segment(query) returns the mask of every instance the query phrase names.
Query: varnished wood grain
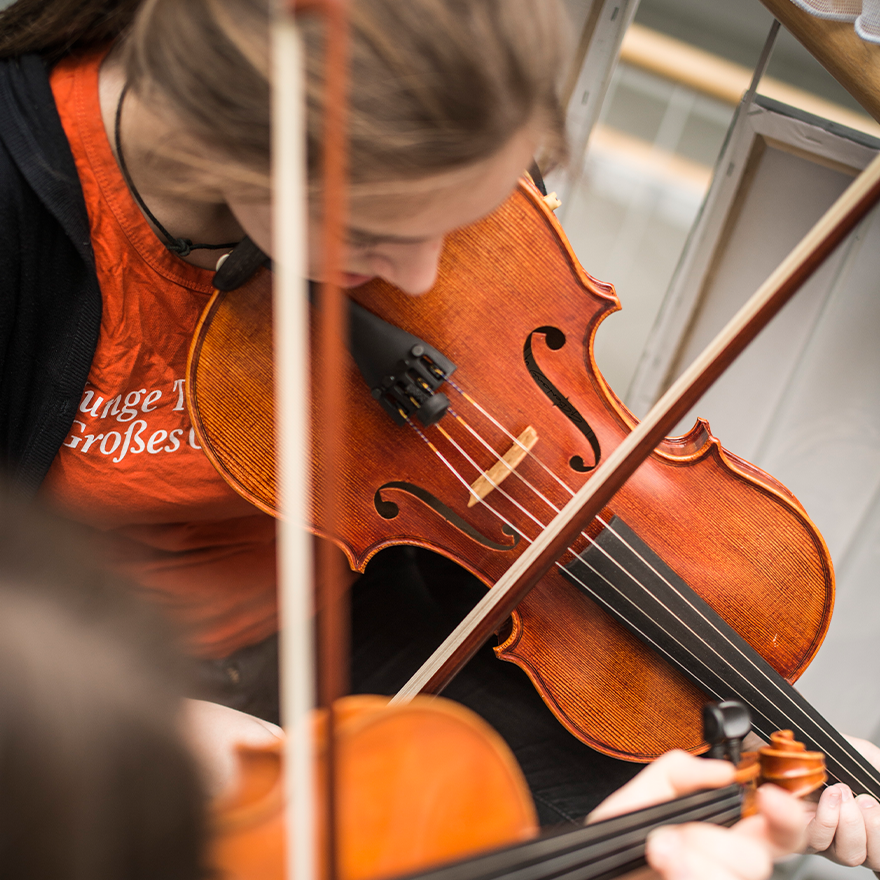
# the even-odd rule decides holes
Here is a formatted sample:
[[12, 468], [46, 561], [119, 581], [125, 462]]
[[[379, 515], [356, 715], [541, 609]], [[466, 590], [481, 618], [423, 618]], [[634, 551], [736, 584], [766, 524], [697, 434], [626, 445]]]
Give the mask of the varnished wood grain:
[[801, 9], [789, 0], [761, 0], [770, 11], [814, 56], [875, 120], [880, 121], [880, 45], [861, 39], [855, 32], [852, 22], [832, 21], [818, 18]]
[[[410, 297], [378, 280], [351, 292], [354, 299], [441, 350], [459, 366], [454, 378], [515, 437], [531, 424], [541, 437], [539, 460], [564, 481], [567, 490], [531, 457], [517, 469], [551, 504], [538, 500], [515, 474], [504, 490], [545, 524], [590, 477], [570, 466], [573, 455], [592, 463], [592, 452], [582, 432], [544, 394], [526, 368], [522, 347], [535, 329], [552, 326], [565, 335], [565, 345], [551, 348], [543, 333], [532, 336], [533, 355], [541, 370], [593, 427], [604, 458], [637, 423], [607, 385], [593, 362], [593, 339], [601, 321], [619, 307], [612, 286], [595, 281], [578, 265], [554, 218], [535, 192], [523, 185], [506, 204], [479, 224], [449, 236], [436, 286], [423, 297]], [[828, 625], [833, 599], [833, 576], [825, 545], [800, 505], [776, 481], [727, 452], [702, 423], [685, 437], [666, 442], [643, 464], [613, 500], [613, 511], [790, 681], [796, 680], [817, 650]], [[594, 748], [634, 760], [647, 760], [672, 747], [699, 749], [701, 693], [552, 570], [518, 607], [510, 634], [496, 652], [525, 670], [563, 725]], [[382, 547], [403, 542], [428, 547], [459, 561], [489, 585], [496, 583], [540, 528], [499, 492], [469, 510], [460, 478], [449, 472], [412, 428], [395, 426], [371, 396], [352, 361], [345, 365], [351, 423], [342, 463], [342, 517], [329, 523], [320, 504], [315, 504], [313, 529], [337, 541], [358, 570]], [[262, 370], [253, 355], [237, 359], [248, 372], [225, 415], [206, 422], [201, 434], [212, 455], [254, 432], [242, 455], [244, 476], [260, 471], [250, 497], [272, 509], [271, 463], [259, 468], [257, 452], [271, 451], [271, 402], [252, 403], [251, 374]], [[395, 517], [384, 519], [374, 505], [378, 491], [388, 483], [421, 485], [496, 544], [511, 545], [494, 510], [523, 536], [514, 549], [498, 550], [472, 539], [416, 497], [397, 487], [381, 489], [381, 498], [399, 506]], [[494, 449], [508, 448], [511, 437], [471, 409], [450, 389], [451, 401]], [[494, 462], [485, 449], [447, 417], [442, 424], [484, 471]], [[433, 428], [424, 431], [469, 483], [479, 475]], [[201, 402], [203, 395], [228, 397], [224, 387], [207, 388], [207, 376], [197, 373], [192, 384], [202, 418], [212, 407]], [[323, 416], [319, 386], [312, 393], [315, 420]], [[318, 485], [325, 465], [319, 452], [311, 466]], [[229, 357], [214, 376], [228, 382]], [[241, 424], [228, 428], [229, 410]], [[312, 376], [322, 376], [321, 363], [315, 361]]]

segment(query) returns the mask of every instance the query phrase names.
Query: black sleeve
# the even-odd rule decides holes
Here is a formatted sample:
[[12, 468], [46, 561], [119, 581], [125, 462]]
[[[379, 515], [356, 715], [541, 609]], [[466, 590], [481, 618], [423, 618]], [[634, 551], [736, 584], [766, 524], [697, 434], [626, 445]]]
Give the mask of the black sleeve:
[[0, 466], [15, 488], [36, 491], [68, 432], [87, 379], [100, 328], [101, 301], [89, 237], [88, 217], [74, 162], [56, 110], [42, 59], [32, 56], [0, 62]]

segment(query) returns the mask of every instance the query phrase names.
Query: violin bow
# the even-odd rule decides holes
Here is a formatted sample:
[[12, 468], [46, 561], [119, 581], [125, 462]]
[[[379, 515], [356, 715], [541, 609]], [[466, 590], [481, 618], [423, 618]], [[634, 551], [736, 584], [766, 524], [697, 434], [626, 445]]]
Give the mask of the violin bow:
[[271, 34], [272, 72], [272, 137], [274, 288], [273, 297], [276, 369], [276, 415], [279, 507], [285, 514], [277, 519], [280, 680], [281, 719], [286, 733], [284, 769], [287, 839], [285, 876], [311, 879], [317, 876], [313, 808], [314, 745], [311, 721], [314, 708], [313, 613], [311, 547], [302, 525], [308, 508], [308, 388], [302, 377], [307, 374], [308, 328], [306, 269], [305, 166], [303, 53], [292, 10], [280, 2], [274, 12]]
[[757, 334], [771, 320], [833, 250], [880, 199], [880, 155], [853, 182], [748, 301], [615, 450], [608, 457], [542, 533], [513, 564], [395, 696], [392, 703], [406, 702], [418, 693], [439, 693], [518, 605], [642, 463]]
[[[329, 879], [337, 876], [336, 859], [332, 704], [346, 689], [348, 618], [341, 560], [327, 542], [319, 542], [312, 571], [312, 540], [307, 529], [309, 518], [309, 464], [320, 447], [325, 465], [320, 474], [325, 504], [332, 517], [338, 510], [338, 420], [343, 417], [341, 362], [345, 306], [340, 283], [346, 207], [346, 172], [345, 115], [347, 88], [348, 30], [345, 0], [277, 0], [272, 28], [272, 100], [273, 246], [275, 278], [273, 299], [276, 371], [277, 453], [279, 494], [278, 543], [281, 709], [287, 740], [285, 759], [285, 790], [288, 807], [286, 876], [302, 880], [317, 877], [323, 859]], [[296, 24], [296, 15], [316, 11], [326, 21], [322, 209], [323, 282], [319, 294], [319, 351], [323, 364], [322, 403], [336, 419], [328, 419], [319, 437], [310, 430], [309, 351], [309, 305], [306, 257], [307, 205], [304, 54]], [[315, 610], [319, 610], [317, 703], [327, 709], [327, 852], [316, 852], [314, 791]], [[319, 585], [323, 594], [315, 597], [311, 584]]]

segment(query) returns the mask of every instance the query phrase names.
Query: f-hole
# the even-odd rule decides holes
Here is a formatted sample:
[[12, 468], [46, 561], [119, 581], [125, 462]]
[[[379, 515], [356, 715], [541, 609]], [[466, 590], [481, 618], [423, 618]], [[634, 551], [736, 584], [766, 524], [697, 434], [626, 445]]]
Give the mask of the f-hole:
[[401, 510], [397, 504], [383, 496], [383, 490], [394, 489], [402, 491], [418, 499], [453, 526], [473, 540], [492, 550], [505, 551], [514, 549], [520, 541], [520, 535], [505, 523], [501, 527], [502, 533], [511, 539], [509, 543], [500, 543], [483, 534], [427, 490], [412, 483], [401, 481], [390, 481], [379, 487], [374, 494], [374, 509], [384, 519], [395, 519]]
[[543, 326], [534, 330], [527, 336], [523, 351], [524, 361], [530, 375], [538, 387], [563, 414], [572, 422], [588, 441], [593, 453], [593, 463], [588, 466], [580, 455], [570, 457], [569, 464], [572, 469], [581, 473], [589, 472], [599, 465], [601, 454], [599, 442], [590, 425], [568, 399], [550, 381], [537, 364], [532, 348], [532, 337], [537, 334], [544, 335], [547, 347], [554, 351], [560, 350], [566, 343], [566, 336], [560, 329], [550, 326]]

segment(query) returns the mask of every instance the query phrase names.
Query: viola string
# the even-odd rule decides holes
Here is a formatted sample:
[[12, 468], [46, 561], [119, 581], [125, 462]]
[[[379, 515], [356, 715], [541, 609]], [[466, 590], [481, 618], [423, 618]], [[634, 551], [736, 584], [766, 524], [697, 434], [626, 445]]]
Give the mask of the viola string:
[[[647, 586], [625, 567], [622, 562], [611, 554], [586, 533], [581, 531], [581, 536], [590, 546], [601, 553], [638, 587], [682, 623], [695, 636], [696, 632], [683, 621], [659, 599], [651, 594]], [[596, 519], [600, 521], [623, 546], [639, 559], [660, 579], [674, 590], [673, 585], [658, 571], [633, 547], [602, 518], [598, 515]], [[457, 471], [449, 461], [415, 424], [410, 421], [410, 424], [458, 481], [470, 491], [470, 485], [465, 477]], [[445, 430], [437, 425], [433, 426], [460, 452], [479, 474], [485, 475], [481, 468]], [[594, 574], [602, 579], [614, 590], [619, 593], [614, 584], [610, 581], [577, 551], [570, 546], [567, 550]], [[548, 526], [528, 512], [506, 492], [489, 480], [498, 492], [537, 524], [542, 531]], [[530, 545], [534, 539], [528, 538], [495, 508], [482, 498], [482, 502], [494, 516], [523, 536]], [[486, 441], [481, 440], [500, 461], [501, 457]], [[588, 591], [588, 586], [576, 576], [572, 575], [577, 582]], [[517, 475], [526, 485], [532, 485], [514, 470], [513, 474]], [[560, 510], [550, 503], [551, 508], [558, 514]], [[556, 566], [565, 571], [564, 566], [556, 561]], [[650, 641], [645, 633], [641, 634]]]
[[[461, 446], [453, 437], [438, 424], [434, 426], [438, 431], [474, 468], [476, 472], [486, 478], [496, 491], [530, 519], [543, 531], [549, 526], [541, 521], [495, 482], [489, 479], [481, 467]], [[632, 573], [625, 568], [622, 563], [600, 546], [586, 532], [581, 532], [581, 536], [593, 547], [604, 555], [645, 592], [649, 592], [647, 587], [635, 578]], [[557, 514], [561, 511], [515, 469], [511, 469], [510, 475], [515, 476], [540, 498]], [[596, 517], [626, 547], [660, 577], [660, 573], [655, 571], [625, 539], [600, 517]], [[500, 462], [504, 459], [491, 445], [465, 424], [471, 432]], [[467, 485], [472, 495], [474, 494], [465, 478], [451, 467], [447, 459], [440, 455], [441, 459], [463, 485]], [[603, 576], [595, 569], [572, 548], [567, 549], [599, 577]], [[496, 516], [503, 519], [495, 508], [487, 504], [484, 499], [480, 499], [490, 510]], [[437, 448], [425, 438], [435, 453]], [[523, 533], [517, 528], [518, 533]], [[511, 527], [508, 521], [504, 520]]]
[[496, 419], [489, 413], [460, 386], [448, 377], [446, 382], [455, 390], [471, 405], [507, 436], [510, 440], [522, 448], [528, 457], [533, 458], [548, 475], [574, 496], [573, 490], [565, 484], [563, 480], [531, 450], [527, 448], [509, 431]]
[[[469, 487], [466, 478], [459, 473], [415, 424], [409, 421], [411, 426], [462, 485]], [[624, 568], [622, 564], [586, 534], [582, 533], [583, 537], [593, 546], [604, 555], [647, 594], [647, 587], [635, 578], [633, 574]], [[493, 515], [523, 537], [527, 544], [533, 543], [533, 539], [528, 538], [494, 507], [483, 499], [483, 503]], [[602, 579], [612, 590], [616, 590], [615, 585], [603, 574], [577, 552], [569, 548], [569, 552], [577, 558], [598, 577]], [[663, 654], [662, 647], [637, 627], [634, 627], [643, 641], [654, 646], [657, 651]], [[523, 510], [542, 530], [547, 526]], [[575, 575], [571, 576], [589, 593], [589, 587]], [[554, 563], [563, 573], [567, 573], [562, 563], [558, 561]], [[441, 430], [442, 434], [449, 439], [456, 447], [458, 446], [449, 436], [447, 432]], [[511, 501], [510, 496], [499, 487], [499, 492]], [[594, 597], [607, 607], [608, 603], [600, 597]], [[709, 690], [708, 685], [701, 681], [701, 685], [705, 690]], [[511, 502], [521, 509], [519, 503]], [[474, 463], [475, 468], [479, 471], [479, 466]]]
[[[880, 786], [880, 772], [861, 753], [842, 738], [838, 731], [820, 716], [808, 716], [812, 724], [851, 759], [871, 779]], [[770, 677], [746, 654], [741, 651], [735, 643], [729, 641], [726, 633], [718, 629], [713, 621], [700, 614], [699, 609], [694, 609], [705, 623], [711, 626], [755, 671], [763, 679], [775, 689], [785, 702], [795, 706], [789, 693]], [[565, 572], [567, 576], [580, 584], [593, 600], [611, 610], [611, 603], [595, 592], [573, 572], [567, 571], [557, 561], [556, 565]], [[720, 660], [742, 679], [748, 681], [746, 675], [733, 667], [699, 636], [695, 629], [680, 621], [691, 634], [698, 637], [703, 645], [718, 656]], [[669, 656], [667, 650], [646, 634], [630, 620], [629, 625], [644, 642], [653, 646], [660, 654]], [[785, 708], [777, 703], [776, 707], [780, 714], [794, 730], [802, 728], [789, 714]], [[622, 595], [617, 587], [577, 554], [573, 554], [595, 574], [602, 578], [617, 594]], [[711, 692], [711, 688], [702, 681], [692, 668], [689, 673], [704, 691]], [[646, 594], [670, 613], [675, 614], [663, 602], [646, 590]], [[729, 687], [734, 691], [733, 695], [745, 699], [733, 683], [728, 682]], [[633, 601], [624, 595], [624, 599], [635, 608], [639, 608]]]
[[[576, 574], [565, 569], [564, 565], [557, 561], [555, 565], [569, 578], [581, 585], [588, 596], [599, 604], [604, 605], [607, 609], [612, 610], [611, 603], [595, 592], [582, 580]], [[654, 648], [657, 653], [666, 656], [667, 652], [660, 643], [656, 642], [651, 636], [642, 630], [634, 623], [630, 621], [629, 625], [640, 640]], [[619, 592], [614, 583], [575, 553], [576, 557], [598, 577], [602, 579], [614, 592]], [[698, 685], [707, 693], [711, 692], [711, 686], [705, 682], [692, 670], [691, 675]], [[596, 548], [602, 550], [601, 546]], [[630, 573], [625, 573], [631, 577]]]
[[[646, 593], [649, 593], [647, 586], [640, 581], [603, 547], [599, 545], [585, 532], [581, 532], [581, 536], [593, 547], [600, 552]], [[465, 477], [455, 469], [449, 461], [416, 425], [410, 421], [409, 423], [413, 428], [459, 482], [470, 490], [470, 485]], [[497, 491], [530, 519], [543, 531], [548, 525], [537, 518], [511, 497], [506, 491], [490, 480]], [[522, 536], [528, 544], [533, 543], [533, 539], [527, 537], [522, 530], [515, 526], [494, 507], [484, 500], [480, 500], [495, 517]], [[445, 430], [436, 425], [434, 426], [473, 467], [477, 473], [483, 473], [480, 467]], [[572, 547], [567, 550], [595, 574], [604, 580], [613, 588], [613, 584], [576, 551]], [[636, 550], [629, 545], [622, 536], [618, 535], [611, 527], [607, 526], [619, 541], [636, 555]], [[548, 502], [557, 514], [559, 509]], [[557, 561], [557, 566], [564, 571], [564, 567]], [[524, 478], [525, 484], [530, 485]]]
[[[437, 424], [437, 429], [495, 489], [543, 529], [548, 527], [527, 511], [506, 492], [483, 472], [479, 464], [473, 460], [447, 432]], [[627, 549], [668, 586], [673, 589], [672, 584], [643, 557], [635, 547], [631, 546], [627, 540], [615, 530], [612, 524], [604, 520], [600, 514], [594, 518], [604, 526]], [[591, 545], [601, 552], [644, 591], [648, 592], [647, 587], [635, 578], [619, 561], [600, 546], [586, 533], [582, 531], [581, 536]], [[560, 514], [560, 509], [548, 499], [517, 469], [511, 469], [509, 475], [517, 478], [556, 513]], [[450, 413], [455, 418], [500, 462], [504, 458], [459, 415], [450, 408]], [[509, 437], [513, 439], [530, 456], [531, 452], [522, 444], [494, 418], [462, 391], [469, 400]], [[573, 548], [568, 548], [582, 563], [598, 574]], [[576, 492], [558, 477], [557, 480], [573, 497]], [[544, 469], [550, 473], [554, 473], [544, 464]], [[538, 461], [536, 456], [531, 456]]]
[[[587, 533], [581, 532], [581, 537], [592, 547], [598, 550], [648, 596], [683, 625], [691, 635], [698, 636], [697, 632], [689, 626], [669, 607], [661, 600], [654, 596], [648, 588], [627, 569], [623, 563], [600, 546]], [[728, 638], [727, 634], [716, 625], [714, 621], [706, 617], [691, 602], [688, 597], [679, 594], [688, 607], [699, 615], [702, 621], [709, 625], [763, 679], [772, 684], [777, 692], [788, 699], [787, 693], [758, 666], [749, 655], [745, 654]], [[614, 536], [618, 542], [673, 591], [678, 592], [664, 574], [653, 565], [614, 528], [612, 524], [606, 521], [600, 514], [595, 519]], [[456, 385], [456, 390], [470, 403], [513, 441], [517, 442], [516, 438], [495, 418], [491, 415], [460, 387]], [[570, 546], [567, 550], [594, 574], [600, 577], [618, 594], [623, 595], [608, 579], [603, 576], [578, 552]], [[549, 468], [521, 444], [518, 444], [548, 472], [567, 491], [573, 496], [575, 492]], [[517, 469], [512, 473], [546, 502], [550, 504]], [[500, 455], [474, 431], [472, 431], [475, 437], [500, 460]], [[571, 572], [566, 573], [572, 577], [587, 591], [587, 586]], [[639, 631], [642, 637], [659, 647], [643, 633]], [[720, 658], [717, 651], [707, 644], [708, 648]], [[560, 509], [551, 504], [551, 508], [558, 514]], [[564, 571], [564, 567], [557, 562], [557, 567]], [[637, 607], [634, 602], [628, 600], [633, 607]], [[499, 489], [509, 499], [508, 494]], [[705, 643], [705, 639], [699, 639]]]
[[[438, 424], [434, 426], [474, 468], [476, 472], [486, 478], [496, 490], [530, 518], [543, 530], [548, 526], [527, 511], [496, 483], [487, 477], [480, 465]], [[675, 591], [674, 586], [621, 535], [598, 514], [595, 518], [628, 550], [668, 586]], [[582, 531], [580, 535], [589, 545], [602, 553], [639, 587], [650, 595], [647, 586], [637, 579], [623, 564], [595, 542], [588, 534]], [[548, 500], [516, 469], [512, 469], [509, 476], [514, 476], [522, 482], [547, 504], [557, 515], [561, 509]], [[437, 454], [459, 481], [470, 489], [470, 484], [460, 475], [413, 423], [414, 428]], [[468, 430], [499, 462], [503, 457], [460, 417], [455, 416]], [[457, 389], [494, 424], [510, 438], [517, 442], [511, 433], [461, 389]], [[602, 576], [576, 551], [569, 546], [568, 551], [598, 576]], [[561, 478], [556, 477], [557, 481], [573, 497], [575, 493]], [[532, 452], [521, 444], [517, 444], [530, 456]], [[501, 518], [497, 511], [487, 504], [492, 513]], [[542, 465], [547, 472], [556, 476], [546, 465]], [[485, 503], [485, 499], [481, 499], [481, 503]]]
[[[562, 480], [555, 472], [497, 420], [493, 417], [459, 386], [455, 385], [448, 380], [461, 395], [510, 439], [524, 451], [525, 455], [534, 461], [574, 498], [575, 490]], [[495, 457], [497, 461], [503, 461], [503, 457], [451, 407], [448, 412], [463, 425], [481, 445]], [[558, 515], [562, 511], [514, 467], [508, 476], [514, 476], [519, 480]], [[603, 519], [600, 514], [594, 518], [607, 529], [628, 549], [658, 576], [662, 577], [614, 528], [611, 524]], [[465, 456], [491, 485], [512, 501], [509, 495], [499, 488], [498, 484], [491, 480], [469, 456]], [[591, 545], [595, 543], [586, 533], [581, 532], [581, 536]], [[646, 589], [643, 584], [636, 582], [641, 588]], [[626, 572], [628, 576], [632, 577], [630, 573]]]
[[[683, 602], [707, 625], [765, 682], [787, 702], [792, 705], [791, 696], [729, 638], [728, 634], [691, 602], [687, 596], [679, 593], [662, 572], [657, 570], [648, 560], [608, 523], [600, 515], [597, 520], [616, 538], [618, 542], [638, 559], [666, 585], [680, 596]], [[730, 665], [719, 652], [705, 641], [696, 629], [688, 624], [669, 606], [656, 596], [619, 560], [598, 544], [587, 533], [581, 532], [581, 536], [592, 547], [598, 550], [642, 591], [682, 625], [684, 629], [697, 639], [726, 665]], [[634, 608], [639, 607], [583, 557], [579, 551], [569, 546], [568, 551]], [[514, 442], [518, 442], [516, 438], [460, 388], [456, 387], [457, 391]], [[847, 753], [871, 778], [880, 783], [876, 768], [866, 763], [856, 750], [848, 748]], [[468, 483], [414, 424], [416, 430], [441, 459], [453, 475], [473, 494]], [[597, 595], [574, 573], [566, 570], [557, 560], [556, 566], [579, 584], [593, 598], [610, 609], [610, 604]], [[446, 431], [437, 426], [443, 436], [463, 455], [479, 474], [485, 475], [482, 469]], [[828, 727], [823, 727], [816, 718], [811, 718], [816, 727], [839, 746], [843, 746], [838, 732], [823, 720]], [[506, 492], [490, 480], [495, 489], [543, 529], [544, 525]], [[528, 538], [482, 498], [482, 503], [499, 519], [522, 536], [529, 544], [534, 541]], [[500, 461], [501, 456], [462, 419], [456, 416], [466, 429]], [[574, 491], [519, 442], [520, 447], [554, 477], [559, 484], [573, 495]], [[558, 509], [537, 490], [515, 469], [511, 469], [513, 474], [558, 513]], [[668, 652], [630, 621], [630, 625], [638, 631], [639, 637], [663, 654]], [[776, 708], [792, 726], [798, 727], [785, 709], [777, 704]], [[691, 674], [704, 690], [711, 690], [691, 669]], [[745, 680], [745, 675], [734, 668], [735, 673]]]
[[621, 870], [630, 862], [643, 859], [646, 839], [651, 830], [661, 825], [698, 821], [710, 822], [720, 825], [731, 825], [742, 816], [742, 795], [740, 786], [732, 785], [716, 791], [703, 791], [631, 813], [473, 857], [467, 861], [444, 865], [420, 876], [428, 880], [486, 880], [503, 877], [507, 880], [586, 880], [590, 878], [621, 876]]

